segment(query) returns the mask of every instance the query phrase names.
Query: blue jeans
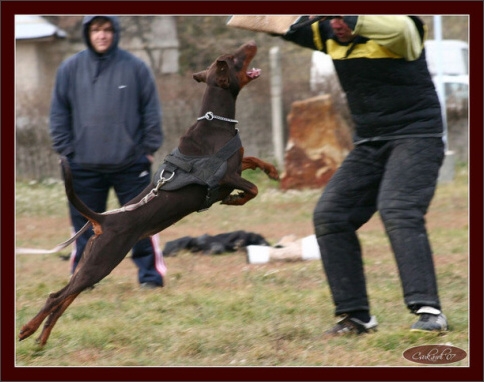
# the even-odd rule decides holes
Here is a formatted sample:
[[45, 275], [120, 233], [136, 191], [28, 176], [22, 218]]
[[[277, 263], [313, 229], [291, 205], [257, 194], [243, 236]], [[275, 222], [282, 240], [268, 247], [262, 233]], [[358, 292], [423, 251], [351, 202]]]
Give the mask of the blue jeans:
[[[107, 207], [107, 201], [110, 189], [113, 188], [120, 205], [124, 205], [147, 187], [151, 181], [151, 162], [144, 156], [131, 166], [121, 171], [107, 173], [86, 169], [69, 160], [72, 172], [74, 190], [82, 201], [91, 209], [96, 212], [105, 212]], [[166, 269], [163, 262], [162, 254], [159, 248], [158, 237], [154, 236], [140, 240], [132, 249], [132, 259], [138, 268], [138, 279], [140, 283], [149, 282], [163, 287], [163, 279], [162, 275]], [[71, 256], [71, 273], [77, 267], [89, 238], [94, 234], [90, 228], [76, 240]], [[69, 208], [72, 224], [75, 232], [79, 231], [87, 221], [69, 202]]]
[[353, 311], [370, 309], [363, 266], [362, 253], [356, 231], [371, 218], [375, 211], [379, 212], [394, 253], [401, 281], [405, 303], [412, 312], [422, 306], [430, 306], [440, 309], [437, 285], [431, 249], [426, 229], [424, 216], [433, 197], [441, 164], [444, 156], [444, 146], [441, 138], [409, 138], [389, 141], [362, 144], [355, 147], [329, 182], [315, 208], [313, 216], [315, 231], [320, 250], [323, 265], [332, 294], [336, 316]]

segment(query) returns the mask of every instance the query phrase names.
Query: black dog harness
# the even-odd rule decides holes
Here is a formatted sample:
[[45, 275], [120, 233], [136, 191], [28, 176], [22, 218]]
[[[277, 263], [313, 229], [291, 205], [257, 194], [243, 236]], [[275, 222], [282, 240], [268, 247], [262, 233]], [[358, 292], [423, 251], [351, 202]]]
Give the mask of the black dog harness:
[[207, 193], [206, 198], [199, 211], [206, 210], [217, 200], [220, 181], [226, 173], [227, 167], [227, 160], [242, 147], [240, 137], [237, 130], [236, 135], [223, 146], [215, 155], [207, 156], [190, 156], [182, 154], [177, 147], [168, 155], [167, 155], [155, 174], [153, 180], [155, 184], [163, 182], [162, 190], [171, 191], [176, 190], [191, 184], [198, 184], [207, 186]]

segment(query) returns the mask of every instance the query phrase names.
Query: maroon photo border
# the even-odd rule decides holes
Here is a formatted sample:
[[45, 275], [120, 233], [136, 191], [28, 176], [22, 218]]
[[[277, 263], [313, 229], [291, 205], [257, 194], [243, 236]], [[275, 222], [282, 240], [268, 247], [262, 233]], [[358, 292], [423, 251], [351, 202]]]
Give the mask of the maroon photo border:
[[[1, 258], [1, 381], [129, 381], [173, 380], [202, 381], [258, 380], [263, 381], [369, 380], [373, 381], [426, 380], [450, 381], [483, 380], [483, 215], [483, 47], [483, 1], [240, 1], [77, 1], [1, 1]], [[115, 367], [15, 367], [15, 345], [17, 338], [15, 323], [15, 124], [14, 57], [15, 51], [14, 14], [94, 14], [205, 14], [209, 15], [248, 14], [391, 14], [469, 15], [470, 73], [471, 77], [470, 94], [469, 168], [470, 300], [469, 367], [319, 367]]]

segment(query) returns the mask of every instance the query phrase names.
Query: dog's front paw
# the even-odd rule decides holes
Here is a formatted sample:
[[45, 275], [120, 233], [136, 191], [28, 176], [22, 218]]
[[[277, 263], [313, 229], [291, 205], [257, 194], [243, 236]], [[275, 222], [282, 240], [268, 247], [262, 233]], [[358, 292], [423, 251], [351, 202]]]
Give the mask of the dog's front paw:
[[272, 167], [268, 168], [267, 167], [264, 171], [270, 179], [276, 180], [280, 180], [279, 174], [277, 170], [273, 165]]

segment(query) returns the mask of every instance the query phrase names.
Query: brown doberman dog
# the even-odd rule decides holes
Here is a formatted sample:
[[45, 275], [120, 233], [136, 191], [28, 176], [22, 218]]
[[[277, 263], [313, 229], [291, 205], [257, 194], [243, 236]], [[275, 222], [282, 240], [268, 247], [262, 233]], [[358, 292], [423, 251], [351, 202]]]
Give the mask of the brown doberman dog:
[[[258, 50], [254, 40], [243, 45], [233, 54], [226, 54], [219, 57], [205, 70], [192, 75], [196, 81], [206, 83], [207, 87], [203, 96], [200, 116], [181, 138], [177, 149], [168, 156], [149, 187], [122, 208], [101, 214], [91, 211], [75, 194], [72, 185], [72, 176], [66, 159], [61, 159], [67, 197], [72, 204], [87, 218], [94, 231], [76, 271], [66, 286], [57, 292], [50, 294], [44, 306], [37, 315], [21, 328], [19, 336], [20, 341], [32, 335], [47, 318], [37, 343], [44, 346], [57, 320], [81, 292], [97, 283], [109, 274], [123, 259], [136, 242], [143, 238], [161, 231], [193, 212], [207, 208], [214, 202], [230, 205], [242, 205], [256, 196], [259, 191], [255, 185], [241, 177], [241, 172], [247, 169], [261, 168], [270, 178], [278, 180], [278, 172], [274, 166], [255, 157], [243, 157], [244, 152], [236, 127], [235, 112], [236, 98], [242, 88], [260, 75], [260, 69], [249, 69], [249, 65]], [[190, 162], [191, 158], [202, 159], [202, 163]], [[180, 179], [177, 187], [169, 187]]]

